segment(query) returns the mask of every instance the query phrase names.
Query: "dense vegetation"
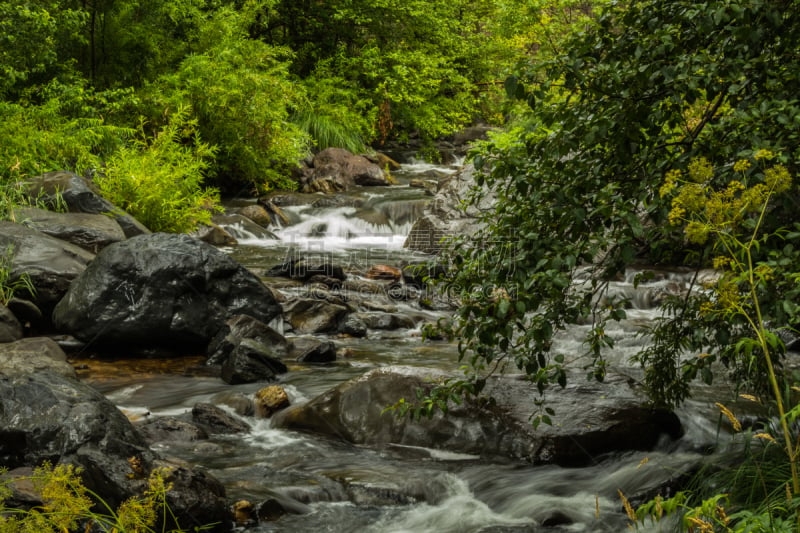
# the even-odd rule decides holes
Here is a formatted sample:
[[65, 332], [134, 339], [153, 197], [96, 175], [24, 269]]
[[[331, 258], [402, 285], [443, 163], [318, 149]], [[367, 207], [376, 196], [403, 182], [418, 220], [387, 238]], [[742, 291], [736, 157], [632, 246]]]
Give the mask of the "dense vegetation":
[[[772, 467], [756, 460], [759, 471], [715, 487], [711, 492], [750, 489], [750, 503], [733, 521], [725, 512], [721, 493], [706, 501], [707, 510], [686, 514], [686, 527], [704, 531], [754, 531], [795, 530], [800, 488], [798, 441], [794, 422], [799, 413], [793, 374], [784, 370], [785, 344], [800, 325], [800, 228], [796, 179], [800, 155], [800, 1], [731, 0], [722, 2], [647, 0], [609, 3], [592, 26], [567, 38], [556, 56], [521, 67], [506, 83], [509, 95], [527, 102], [531, 109], [476, 153], [474, 163], [483, 171], [475, 201], [491, 191], [497, 199], [478, 238], [456, 240], [452, 248], [452, 276], [443, 282], [463, 303], [449, 333], [461, 339], [461, 355], [469, 364], [467, 377], [437, 389], [416, 412], [455, 397], [453, 391], [479, 392], [486, 374], [506, 368], [523, 370], [542, 393], [567, 380], [567, 369], [583, 366], [590, 379], [603, 380], [608, 368], [605, 356], [613, 347], [612, 322], [624, 319], [629, 302], [607, 292], [608, 283], [641, 264], [717, 269], [717, 278], [695, 281], [693, 290], [666, 300], [667, 314], [648, 333], [651, 342], [635, 357], [644, 370], [644, 384], [656, 406], [674, 407], [690, 397], [695, 378], [708, 383], [726, 373], [748, 398], [772, 407], [778, 421], [759, 430], [753, 454], [762, 448]], [[564, 353], [554, 347], [559, 332], [574, 325], [588, 326], [584, 354]], [[536, 423], [552, 421], [545, 400]], [[720, 403], [723, 412], [735, 421], [735, 415]], [[645, 271], [635, 283], [649, 282]]]
[[[165, 188], [165, 177], [150, 176], [154, 160], [188, 165], [177, 173], [191, 182], [179, 193], [188, 205], [204, 204], [209, 198], [198, 191], [201, 181], [235, 192], [294, 187], [290, 170], [312, 149], [335, 145], [358, 151], [387, 140], [417, 136], [427, 142], [477, 121], [502, 122], [502, 81], [514, 64], [529, 55], [548, 34], [552, 12], [564, 17], [586, 8], [580, 2], [532, 0], [457, 0], [445, 2], [367, 0], [320, 2], [285, 0], [42, 0], [23, 2], [0, 0], [0, 167], [0, 178], [5, 183], [50, 170], [73, 170], [81, 174], [101, 176], [105, 193], [135, 210], [137, 202], [127, 202], [120, 181], [146, 179]], [[204, 216], [190, 209], [186, 220]]]

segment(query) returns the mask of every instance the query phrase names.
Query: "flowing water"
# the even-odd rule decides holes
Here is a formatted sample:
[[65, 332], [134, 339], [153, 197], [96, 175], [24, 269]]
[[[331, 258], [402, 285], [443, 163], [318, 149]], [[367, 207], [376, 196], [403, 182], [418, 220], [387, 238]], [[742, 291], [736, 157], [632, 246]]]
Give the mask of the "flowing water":
[[[529, 465], [511, 461], [490, 463], [473, 456], [406, 446], [373, 449], [307, 434], [271, 428], [269, 420], [247, 419], [253, 428], [247, 435], [215, 436], [206, 441], [167, 444], [157, 449], [162, 454], [205, 467], [225, 484], [230, 498], [258, 502], [274, 499], [290, 512], [279, 519], [249, 527], [248, 531], [320, 532], [436, 532], [571, 531], [616, 532], [627, 530], [627, 522], [617, 490], [631, 497], [649, 498], [667, 481], [692, 468], [718, 437], [716, 427], [707, 420], [715, 411], [700, 400], [687, 406], [680, 414], [687, 432], [679, 442], [665, 442], [654, 451], [623, 453], [598, 459], [594, 464], [580, 468]], [[296, 254], [327, 257], [351, 272], [363, 272], [374, 264], [395, 265], [422, 257], [402, 248], [407, 233], [429, 197], [423, 190], [406, 186], [411, 178], [452, 171], [420, 164], [407, 166], [395, 175], [400, 184], [389, 188], [362, 189], [332, 202], [284, 207], [291, 223], [277, 231], [278, 240], [240, 239], [240, 245], [226, 251], [258, 274]], [[341, 357], [333, 365], [292, 367], [280, 380], [294, 404], [304, 402], [346, 380], [380, 366], [398, 364], [453, 369], [458, 365], [456, 347], [445, 342], [423, 342], [419, 330], [371, 331], [366, 339], [335, 338]], [[196, 402], [220, 402], [234, 393], [252, 395], [263, 383], [232, 386], [204, 373], [197, 359], [183, 361], [185, 371], [140, 368], [130, 374], [90, 378], [96, 387], [129, 412], [148, 417], [185, 414]], [[621, 369], [629, 366], [627, 360], [646, 340], [634, 334], [656, 316], [658, 299], [665, 292], [682, 290], [689, 278], [679, 272], [635, 290], [631, 278], [613, 284], [612, 290], [632, 299], [628, 319], [608, 333], [618, 340], [610, 362]], [[443, 314], [421, 309], [414, 301], [398, 302], [380, 293], [374, 297], [379, 304], [416, 318], [418, 324]], [[583, 328], [577, 327], [559, 340], [562, 351], [579, 354]], [[287, 283], [286, 291], [305, 290]]]

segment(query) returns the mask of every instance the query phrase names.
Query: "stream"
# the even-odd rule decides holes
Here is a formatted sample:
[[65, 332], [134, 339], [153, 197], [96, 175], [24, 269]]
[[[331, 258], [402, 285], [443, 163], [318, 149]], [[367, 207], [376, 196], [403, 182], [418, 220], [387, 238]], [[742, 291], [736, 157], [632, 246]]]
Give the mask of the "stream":
[[[528, 532], [563, 531], [618, 532], [627, 530], [628, 523], [618, 493], [651, 497], [659, 487], [702, 461], [705, 451], [727, 437], [719, 434], [713, 402], [698, 400], [689, 403], [678, 412], [686, 431], [679, 441], [666, 441], [650, 452], [627, 452], [605, 457], [586, 467], [533, 466], [513, 461], [488, 462], [476, 456], [398, 445], [375, 450], [309, 434], [271, 428], [269, 420], [246, 418], [252, 429], [247, 435], [214, 435], [208, 440], [171, 444], [156, 448], [160, 454], [206, 468], [226, 486], [229, 499], [257, 502], [273, 499], [290, 512], [275, 520], [244, 528], [253, 532]], [[407, 234], [429, 198], [424, 189], [408, 187], [411, 179], [453, 172], [453, 168], [441, 168], [421, 163], [406, 165], [394, 174], [398, 184], [391, 187], [358, 189], [332, 203], [303, 204], [283, 207], [291, 223], [276, 232], [277, 240], [259, 239], [238, 233], [239, 245], [224, 250], [258, 274], [294, 254], [330, 257], [350, 273], [364, 272], [374, 264], [396, 265], [425, 257], [402, 248]], [[402, 364], [451, 370], [458, 367], [456, 345], [441, 341], [422, 341], [419, 325], [444, 314], [420, 308], [415, 300], [397, 301], [383, 293], [374, 296], [376, 304], [413, 318], [418, 326], [413, 329], [370, 331], [366, 339], [333, 337], [340, 355], [335, 363], [324, 365], [293, 365], [280, 379], [293, 404], [305, 402], [344, 381], [381, 366]], [[198, 358], [172, 362], [169, 368], [139, 368], [87, 377], [93, 385], [133, 416], [183, 415], [199, 402], [225, 403], [225, 397], [253, 394], [266, 384], [229, 385], [205, 372]], [[633, 289], [633, 271], [626, 280], [613, 283], [613, 290], [628, 295], [633, 303], [626, 320], [609, 332], [617, 341], [609, 364], [637, 377], [627, 360], [647, 340], [634, 334], [658, 314], [657, 295], [662, 291], [679, 290], [689, 282], [688, 274], [666, 273], [663, 280]], [[583, 331], [577, 327], [559, 339], [562, 349], [577, 351]], [[287, 294], [308, 289], [286, 282], [278, 288]]]

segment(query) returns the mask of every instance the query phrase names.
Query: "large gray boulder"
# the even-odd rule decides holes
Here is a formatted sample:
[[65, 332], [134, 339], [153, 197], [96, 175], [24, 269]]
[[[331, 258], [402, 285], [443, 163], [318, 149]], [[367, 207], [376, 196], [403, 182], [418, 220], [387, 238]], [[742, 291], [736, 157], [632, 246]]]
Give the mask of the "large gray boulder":
[[135, 237], [105, 248], [72, 285], [53, 313], [53, 321], [58, 328], [86, 342], [120, 348], [159, 347], [183, 353], [205, 351], [209, 342], [232, 315], [245, 314], [267, 323], [282, 312], [272, 293], [256, 276], [214, 247], [185, 235], [157, 233]]
[[109, 215], [117, 221], [127, 237], [150, 233], [146, 227], [129, 214], [102, 197], [94, 185], [84, 178], [74, 173], [66, 171], [52, 171], [30, 179], [27, 183], [29, 195], [34, 199], [44, 202], [53, 208], [65, 204], [69, 212], [80, 213]]
[[49, 236], [39, 231], [8, 221], [0, 221], [0, 253], [4, 253], [7, 248], [12, 248], [11, 263], [11, 281], [18, 279], [24, 274], [28, 275], [37, 292], [32, 296], [21, 290], [17, 295], [32, 300], [44, 313], [49, 313], [67, 291], [72, 281], [85, 270], [88, 263], [94, 258], [94, 254], [74, 245]]
[[318, 192], [329, 193], [345, 191], [355, 185], [368, 186], [384, 186], [390, 184], [388, 177], [383, 169], [363, 156], [355, 155], [345, 149], [337, 148], [328, 148], [318, 153], [313, 159], [312, 168], [309, 174], [303, 178], [303, 192]]
[[9, 343], [21, 339], [23, 336], [23, 329], [21, 324], [15, 315], [4, 305], [0, 305], [0, 343]]
[[443, 249], [442, 239], [462, 235], [473, 235], [480, 227], [478, 217], [491, 208], [494, 202], [493, 195], [487, 193], [478, 206], [470, 205], [466, 210], [462, 207], [469, 197], [471, 191], [475, 186], [475, 170], [472, 164], [463, 167], [455, 174], [440, 181], [437, 192], [424, 211], [423, 215], [414, 223], [403, 246], [412, 250], [427, 253], [438, 253]]
[[78, 213], [60, 213], [37, 208], [22, 208], [14, 210], [13, 214], [17, 222], [51, 236], [74, 244], [95, 254], [100, 250], [110, 244], [124, 240], [126, 236], [119, 224], [112, 218], [106, 215]]
[[673, 413], [647, 408], [645, 399], [635, 392], [623, 377], [610, 375], [606, 384], [582, 381], [578, 375], [564, 390], [554, 390], [547, 396], [548, 406], [555, 410], [556, 425], [541, 425], [535, 430], [529, 421], [539, 398], [535, 386], [519, 377], [501, 376], [488, 379], [485, 394], [495, 397], [496, 404], [468, 402], [461, 406], [452, 406], [447, 416], [436, 414], [430, 419], [413, 420], [383, 411], [402, 398], [414, 401], [417, 389], [430, 390], [436, 381], [453, 376], [429, 369], [406, 367], [387, 367], [374, 370], [338, 386], [303, 405], [290, 408], [273, 416], [273, 426], [314, 432], [360, 444], [383, 445], [390, 443], [444, 449], [451, 451], [491, 457], [501, 456], [537, 463], [553, 463], [563, 465], [588, 465], [602, 455], [614, 451], [652, 449], [664, 434], [677, 438], [681, 432], [680, 422]]

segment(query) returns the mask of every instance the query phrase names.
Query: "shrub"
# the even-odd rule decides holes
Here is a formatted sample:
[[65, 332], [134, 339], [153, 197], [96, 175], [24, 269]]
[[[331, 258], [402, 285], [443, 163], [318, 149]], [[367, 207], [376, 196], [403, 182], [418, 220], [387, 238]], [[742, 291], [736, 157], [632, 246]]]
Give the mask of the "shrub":
[[218, 201], [218, 194], [215, 190], [202, 188], [203, 179], [215, 150], [200, 140], [197, 130], [197, 120], [189, 118], [190, 112], [189, 108], [182, 108], [171, 116], [168, 123], [152, 138], [146, 135], [143, 127], [131, 146], [123, 147], [109, 158], [103, 173], [97, 175], [94, 180], [103, 194], [113, 203], [126, 210], [153, 231], [183, 232], [193, 230], [198, 224], [208, 223]]

